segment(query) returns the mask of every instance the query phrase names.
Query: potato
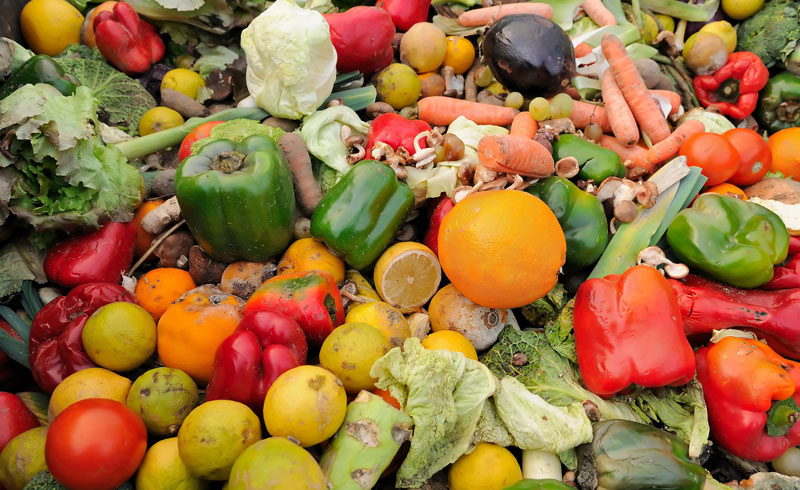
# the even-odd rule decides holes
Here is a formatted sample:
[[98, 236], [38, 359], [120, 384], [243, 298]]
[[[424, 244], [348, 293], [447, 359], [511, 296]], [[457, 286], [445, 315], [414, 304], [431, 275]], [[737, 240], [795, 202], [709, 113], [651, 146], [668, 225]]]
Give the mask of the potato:
[[743, 189], [746, 195], [750, 197], [756, 197], [765, 200], [773, 200], [781, 202], [785, 204], [796, 204], [800, 203], [800, 183], [791, 179], [779, 178], [765, 178], [758, 182]]

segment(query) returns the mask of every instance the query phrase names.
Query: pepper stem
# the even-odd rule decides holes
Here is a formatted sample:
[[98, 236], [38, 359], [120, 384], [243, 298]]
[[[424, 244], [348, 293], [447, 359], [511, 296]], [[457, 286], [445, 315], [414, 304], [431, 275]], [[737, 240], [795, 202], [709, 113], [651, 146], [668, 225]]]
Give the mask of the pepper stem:
[[718, 101], [732, 103], [738, 101], [740, 94], [739, 90], [741, 81], [734, 78], [723, 81], [715, 92], [716, 97]]
[[227, 174], [232, 173], [240, 169], [246, 156], [242, 153], [235, 151], [228, 152], [221, 152], [214, 157], [211, 169], [223, 172]]
[[774, 403], [768, 414], [766, 427], [768, 435], [773, 437], [782, 436], [789, 432], [793, 425], [800, 420], [800, 406], [791, 398]]

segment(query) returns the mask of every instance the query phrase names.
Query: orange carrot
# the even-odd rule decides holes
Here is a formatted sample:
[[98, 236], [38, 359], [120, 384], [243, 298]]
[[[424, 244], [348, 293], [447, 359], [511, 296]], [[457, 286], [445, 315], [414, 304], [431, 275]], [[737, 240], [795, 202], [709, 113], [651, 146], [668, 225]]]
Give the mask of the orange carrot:
[[690, 136], [694, 134], [705, 132], [705, 127], [702, 122], [695, 120], [689, 120], [677, 128], [665, 139], [651, 147], [646, 153], [643, 159], [635, 160], [632, 161], [632, 166], [637, 167], [642, 167], [646, 173], [652, 173], [657, 165], [676, 155], [683, 142]]
[[459, 15], [458, 20], [459, 24], [466, 27], [474, 27], [487, 25], [506, 15], [519, 14], [532, 14], [541, 16], [551, 20], [553, 16], [553, 9], [550, 5], [542, 3], [513, 3], [489, 7], [480, 8], [469, 10]]
[[487, 168], [500, 172], [536, 178], [543, 178], [553, 175], [555, 171], [553, 156], [545, 147], [533, 140], [525, 137], [510, 135], [487, 135], [480, 139], [478, 146], [478, 154], [479, 162]]
[[669, 101], [671, 106], [670, 115], [677, 113], [682, 102], [680, 95], [673, 91], [667, 90], [648, 90], [651, 95], [657, 95], [663, 97]]
[[655, 100], [651, 97], [639, 72], [627, 52], [623, 43], [615, 35], [604, 35], [601, 44], [602, 50], [609, 64], [619, 88], [622, 92], [634, 117], [638, 123], [642, 132], [655, 144], [670, 136], [670, 129]]
[[501, 126], [507, 126], [511, 124], [514, 118], [519, 111], [512, 108], [463, 100], [442, 96], [432, 96], [423, 98], [418, 101], [419, 119], [427, 122], [432, 125], [449, 125], [459, 117], [463, 116], [478, 124], [485, 124]]
[[538, 122], [532, 117], [528, 111], [523, 111], [515, 116], [510, 128], [510, 134], [527, 138], [532, 139], [535, 135], [538, 129]]
[[622, 93], [616, 83], [613, 74], [607, 69], [602, 78], [602, 96], [608, 118], [614, 135], [623, 145], [629, 146], [635, 144], [639, 139], [639, 131], [635, 120], [628, 106]]
[[589, 45], [585, 43], [581, 43], [574, 47], [575, 58], [581, 58], [587, 56], [592, 52], [593, 48]]
[[584, 0], [581, 6], [590, 19], [600, 26], [617, 25], [617, 21], [615, 17], [602, 2], [602, 0]]
[[585, 129], [591, 123], [595, 123], [601, 126], [604, 133], [611, 133], [611, 126], [609, 122], [606, 109], [603, 106], [582, 101], [574, 100], [572, 112], [569, 117], [577, 129]]
[[608, 135], [603, 135], [598, 142], [599, 145], [618, 154], [623, 163], [627, 161], [632, 162], [639, 161], [643, 161], [647, 152], [645, 148], [636, 144], [629, 146], [625, 146], [615, 137]]

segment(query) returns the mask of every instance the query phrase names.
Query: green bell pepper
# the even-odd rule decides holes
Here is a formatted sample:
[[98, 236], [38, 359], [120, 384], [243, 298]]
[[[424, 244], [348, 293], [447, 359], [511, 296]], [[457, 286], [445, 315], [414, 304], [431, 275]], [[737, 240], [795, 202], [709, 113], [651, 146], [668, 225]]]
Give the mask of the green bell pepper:
[[35, 55], [29, 59], [15, 71], [10, 75], [0, 88], [0, 101], [21, 87], [27, 84], [32, 84], [43, 83], [51, 85], [58, 89], [63, 95], [68, 96], [73, 95], [76, 90], [76, 85], [66, 77], [62, 69], [53, 59], [46, 55]]
[[524, 479], [509, 487], [507, 487], [503, 490], [574, 490], [574, 488], [558, 480], [550, 479]]
[[757, 204], [717, 194], [707, 193], [698, 197], [692, 206], [679, 212], [667, 229], [666, 238], [676, 257], [690, 267], [702, 271], [709, 276], [730, 285], [745, 288], [755, 288], [769, 281], [773, 275], [773, 265], [782, 262], [788, 254], [789, 234], [781, 219], [773, 212]]
[[593, 439], [591, 445], [591, 451], [597, 476], [598, 488], [609, 490], [651, 489], [656, 490], [699, 490], [703, 488], [706, 480], [706, 473], [702, 466], [691, 459], [688, 454], [688, 445], [674, 435], [641, 423], [615, 419], [603, 421], [593, 424]]
[[325, 194], [312, 215], [311, 222], [311, 235], [318, 240], [324, 241], [329, 248], [340, 255], [351, 267], [361, 270], [373, 264], [392, 240], [414, 207], [414, 195], [407, 185], [398, 181], [394, 172], [390, 166], [373, 160], [364, 160], [356, 165], [336, 184]]
[[525, 191], [539, 198], [553, 211], [561, 226], [565, 236], [567, 247], [565, 268], [571, 270], [579, 270], [595, 263], [607, 246], [608, 240], [608, 224], [603, 207], [599, 200], [586, 192], [579, 189], [575, 184], [563, 177], [552, 176], [536, 182]]
[[626, 169], [616, 153], [593, 143], [574, 134], [562, 134], [552, 144], [554, 161], [567, 157], [575, 157], [581, 167], [577, 177], [582, 180], [592, 180], [598, 185], [610, 176], [625, 177]]
[[792, 127], [800, 126], [800, 75], [795, 74], [787, 71], [770, 78], [765, 87], [761, 90], [755, 116], [760, 126], [771, 133]]
[[184, 160], [179, 167], [175, 179], [175, 192], [184, 218], [200, 246], [214, 259], [226, 263], [238, 260], [263, 262], [280, 254], [285, 250], [291, 239], [295, 207], [295, 200], [291, 173], [283, 154], [269, 137], [253, 134], [239, 143], [224, 139], [218, 139], [205, 145], [199, 153]]

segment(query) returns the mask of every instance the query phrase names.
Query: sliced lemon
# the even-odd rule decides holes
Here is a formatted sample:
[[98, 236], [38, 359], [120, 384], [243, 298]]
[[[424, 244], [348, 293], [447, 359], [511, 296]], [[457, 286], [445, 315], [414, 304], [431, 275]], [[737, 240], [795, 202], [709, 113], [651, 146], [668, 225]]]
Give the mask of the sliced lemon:
[[374, 280], [378, 294], [388, 303], [401, 309], [411, 309], [419, 307], [428, 302], [437, 291], [441, 280], [441, 267], [435, 254], [427, 246], [414, 242], [401, 242], [390, 247], [381, 255], [376, 264], [374, 274]]

